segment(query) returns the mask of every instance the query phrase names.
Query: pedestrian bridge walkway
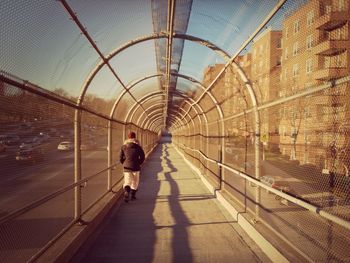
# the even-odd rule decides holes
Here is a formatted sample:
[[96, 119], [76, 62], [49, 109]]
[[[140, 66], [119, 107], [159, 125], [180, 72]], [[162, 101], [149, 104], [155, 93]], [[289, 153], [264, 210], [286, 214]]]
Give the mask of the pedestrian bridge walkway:
[[271, 261], [243, 230], [237, 222], [216, 199], [215, 195], [208, 190], [199, 177], [184, 161], [173, 145], [169, 143], [164, 143], [159, 145], [149, 157], [142, 170], [142, 177], [138, 194], [138, 200], [127, 203], [122, 202], [115, 206], [98, 229], [86, 243], [80, 249], [70, 262], [224, 262], [269, 262]]
[[[215, 262], [350, 262], [350, 7], [350, 0], [249, 0], [244, 1], [166, 0], [103, 1], [81, 0], [33, 1], [23, 0], [0, 0], [0, 263], [46, 262]], [[118, 151], [130, 131], [134, 131], [148, 158], [144, 166], [138, 201], [122, 203], [122, 168], [118, 159]], [[172, 141], [161, 141], [165, 136], [171, 137]]]

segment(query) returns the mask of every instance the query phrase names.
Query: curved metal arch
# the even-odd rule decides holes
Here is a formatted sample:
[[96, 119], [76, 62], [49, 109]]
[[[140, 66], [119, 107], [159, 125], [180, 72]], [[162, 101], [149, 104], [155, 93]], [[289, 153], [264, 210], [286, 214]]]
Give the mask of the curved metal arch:
[[[159, 109], [163, 109], [162, 110], [164, 109], [159, 107], [159, 106], [163, 106], [166, 104], [163, 101], [155, 104], [152, 104], [150, 107], [146, 108], [146, 111], [151, 111], [151, 113], [152, 113], [159, 110]], [[144, 113], [143, 111], [138, 118], [136, 122], [137, 126], [139, 124], [143, 116], [143, 112]], [[151, 109], [153, 108], [157, 108], [156, 109], [152, 111]]]
[[[195, 126], [194, 122], [194, 118], [188, 114], [189, 115], [187, 115], [189, 119], [188, 119], [182, 114], [181, 113], [181, 118], [182, 120], [185, 119], [185, 122], [182, 122], [182, 126], [188, 125], [189, 122], [192, 122], [192, 125]], [[195, 113], [196, 115], [194, 116], [198, 116], [199, 121], [201, 124], [202, 122], [200, 116], [201, 115], [198, 115], [198, 113], [195, 108], [194, 108], [196, 112]], [[181, 108], [178, 105], [176, 108], [181, 110], [181, 111], [185, 112], [185, 110]], [[189, 104], [191, 107], [191, 103], [186, 100], [184, 101]], [[158, 109], [161, 110], [163, 111], [164, 114], [164, 109]], [[155, 97], [153, 97], [148, 98], [151, 99]], [[139, 118], [140, 119], [141, 115]], [[140, 125], [139, 123], [138, 125]]]
[[126, 89], [122, 90], [124, 91], [120, 93], [113, 106], [110, 113], [110, 117], [111, 119], [119, 103], [125, 94], [129, 92], [133, 87], [142, 82], [151, 78], [162, 76], [165, 74], [155, 74], [153, 75], [149, 75], [136, 80], [131, 82], [131, 83], [126, 86]]
[[[118, 97], [112, 108], [110, 115], [111, 119], [117, 106], [125, 94], [128, 92], [135, 86], [143, 81], [144, 81], [151, 78], [162, 76], [164, 76], [163, 72], [162, 74], [156, 74], [143, 77], [131, 83], [126, 90], [123, 91]], [[181, 74], [176, 74], [172, 73], [171, 75], [183, 78], [188, 80], [197, 84], [204, 90], [205, 90], [205, 86], [199, 81], [191, 77]], [[214, 96], [209, 92], [208, 95], [216, 106], [219, 112], [219, 116], [222, 116], [223, 117], [222, 110], [218, 108], [219, 106]], [[221, 115], [220, 114], [220, 110], [221, 112]], [[194, 102], [193, 105], [195, 105]]]
[[180, 129], [184, 126], [180, 123], [179, 124], [177, 118], [174, 117], [176, 116], [170, 115], [169, 114], [169, 119], [172, 123], [172, 125], [173, 125], [179, 129]]
[[[175, 92], [173, 92], [174, 95], [180, 97], [184, 99], [184, 103], [185, 102], [195, 111], [196, 115], [197, 116], [194, 116], [199, 118], [199, 122], [202, 123], [201, 117], [204, 117], [206, 124], [208, 121], [204, 112], [200, 105], [193, 105], [189, 102], [195, 101], [193, 99], [178, 91]], [[162, 96], [163, 94], [163, 92], [161, 91], [157, 91], [150, 94], [149, 94], [142, 98], [142, 103], [146, 102], [156, 97], [157, 96]], [[131, 107], [132, 113], [129, 119], [129, 113], [127, 114], [126, 119], [127, 121], [128, 119], [132, 120], [137, 111], [137, 106], [139, 105], [134, 104], [133, 107], [132, 109]], [[199, 113], [196, 108], [197, 107], [198, 107], [200, 111]]]
[[[144, 128], [148, 128], [157, 120], [161, 120], [163, 117], [163, 113], [161, 113], [163, 112], [159, 113], [154, 116], [155, 118], [154, 120], [150, 121], [147, 123], [147, 127]], [[171, 115], [174, 120], [177, 120], [178, 125], [180, 126], [184, 125], [182, 123], [182, 121], [179, 117], [175, 115]], [[162, 123], [162, 122], [163, 121], [159, 122]]]
[[[151, 108], [156, 107], [154, 106], [164, 105], [164, 102], [160, 102], [156, 104], [154, 104], [148, 108], [146, 108], [146, 112], [147, 111]], [[144, 113], [143, 111], [138, 118], [138, 120], [136, 122], [137, 126], [140, 120], [143, 116], [143, 112]], [[196, 108], [192, 108], [195, 110], [196, 116], [199, 116], [198, 111], [197, 112]], [[185, 99], [184, 102], [186, 102], [190, 107], [191, 105], [191, 103], [189, 102]], [[198, 118], [200, 123], [201, 125], [202, 123], [202, 122], [201, 118]], [[150, 99], [156, 97], [154, 96], [155, 97], [150, 97]], [[185, 110], [181, 108], [182, 112], [183, 111]], [[192, 116], [190, 116], [192, 120]], [[146, 101], [147, 100], [143, 101], [146, 102]]]
[[[148, 129], [157, 129], [154, 127], [156, 127], [162, 124], [162, 118], [158, 118], [158, 119], [154, 121], [154, 122], [149, 125]], [[178, 129], [180, 129], [180, 127], [178, 127], [178, 123], [177, 125], [175, 121], [177, 120], [171, 119], [173, 118], [169, 116], [169, 120], [171, 121], [171, 125], [172, 125]]]
[[[199, 85], [203, 91], [202, 95], [203, 94], [206, 93], [211, 99], [216, 107], [218, 112], [221, 119], [224, 117], [223, 112], [215, 97], [216, 96], [213, 96], [211, 92], [206, 92], [206, 87], [199, 81], [191, 77], [184, 75], [176, 73], [176, 74], [174, 73], [173, 75], [186, 79], [195, 83]], [[194, 101], [197, 103], [199, 102]]]
[[[152, 122], [152, 120], [153, 116], [157, 115], [156, 112], [159, 112], [157, 111], [161, 110], [161, 114], [162, 113], [165, 111], [163, 110], [164, 109], [158, 109], [154, 111], [151, 113], [155, 113], [155, 114], [151, 116], [143, 121], [142, 122], [140, 125], [141, 127], [145, 127], [147, 123]], [[173, 114], [174, 116], [181, 115], [179, 116], [183, 119], [185, 116], [179, 112], [175, 111], [175, 109], [170, 109], [172, 113], [173, 112], [177, 114]], [[194, 125], [193, 123], [193, 119], [190, 117], [189, 116], [190, 122], [191, 120], [193, 125]], [[185, 110], [184, 110], [179, 107], [176, 108], [179, 109], [180, 109], [185, 112]], [[187, 122], [187, 119], [186, 120]]]
[[[132, 46], [146, 41], [163, 38], [168, 38], [168, 34], [163, 32], [156, 33], [149, 35], [140, 37], [132, 40], [119, 47], [114, 50], [107, 56], [105, 60], [103, 60], [94, 68], [89, 76], [86, 80], [80, 95], [84, 95], [86, 91], [91, 82], [104, 65], [108, 63], [111, 59], [126, 49]], [[228, 58], [230, 58], [228, 53], [219, 48], [214, 44], [209, 41], [193, 36], [185, 34], [180, 34], [174, 33], [172, 38], [178, 38], [191, 41], [196, 42], [209, 48], [213, 50], [221, 56]]]
[[[135, 39], [128, 42], [124, 45], [118, 48], [111, 53], [101, 62], [97, 65], [88, 78], [83, 86], [81, 93], [79, 97], [82, 101], [87, 89], [94, 78], [104, 65], [109, 63], [112, 58], [127, 48], [142, 42], [162, 38], [167, 38], [169, 34], [163, 33], [157, 33], [150, 35]], [[215, 52], [222, 56], [227, 61], [230, 57], [227, 52], [226, 52], [214, 44], [207, 40], [202, 39], [197, 37], [185, 34], [180, 34], [174, 33], [172, 37], [174, 38], [178, 38], [195, 42], [205, 46], [211, 49]], [[129, 89], [123, 85], [123, 83], [117, 78], [123, 86], [125, 91], [129, 93]], [[111, 111], [110, 115], [111, 119], [114, 114], [115, 113]], [[209, 94], [210, 92], [208, 88]]]
[[[196, 116], [199, 116], [198, 118], [199, 120], [199, 124], [202, 125], [202, 119], [201, 119], [199, 114], [198, 113], [196, 109], [197, 108], [194, 108]], [[192, 123], [195, 128], [194, 120], [195, 119], [190, 116], [190, 120]], [[178, 106], [175, 108], [178, 108], [184, 112], [185, 112], [185, 110]], [[191, 103], [186, 100], [183, 101], [189, 104], [188, 105], [192, 106], [191, 105]], [[138, 120], [140, 120], [143, 115], [143, 113], [140, 115]], [[184, 125], [188, 123], [187, 119], [186, 118], [186, 123], [182, 124]], [[157, 106], [156, 105], [152, 105], [150, 108], [153, 106]], [[138, 124], [138, 121], [137, 122]]]
[[[148, 123], [153, 116], [148, 116], [150, 117], [142, 121], [142, 123], [137, 123], [139, 126], [144, 127], [146, 122], [146, 125], [148, 120]], [[178, 118], [180, 122], [179, 121], [179, 126], [185, 125], [185, 123], [183, 123], [182, 119], [178, 117], [176, 118]], [[163, 110], [161, 109], [157, 108], [160, 110]], [[182, 115], [181, 116], [182, 118]]]
[[[179, 121], [177, 116], [169, 115], [169, 119], [172, 123], [173, 126], [173, 123], [175, 127], [177, 127], [180, 131], [181, 127], [183, 127], [181, 123], [179, 125], [180, 119]], [[158, 126], [155, 124], [159, 123], [160, 124], [164, 123], [162, 121], [162, 115], [160, 114], [158, 114], [158, 117], [154, 120], [152, 121], [154, 122], [149, 123], [149, 126], [145, 128], [151, 129], [154, 126]]]
[[[141, 103], [142, 103], [156, 96], [163, 95], [163, 92], [161, 91], [157, 91], [146, 95], [139, 100], [140, 102]], [[129, 110], [127, 114], [126, 115], [125, 120], [127, 123], [128, 119], [132, 120], [134, 115], [136, 111], [136, 107], [139, 106], [135, 103]], [[176, 95], [182, 97], [191, 101], [192, 100], [193, 102], [193, 99], [189, 97], [178, 91], [174, 91], [176, 92], [172, 92]], [[207, 119], [205, 115], [203, 110], [200, 105], [196, 105], [200, 110], [202, 113], [203, 114], [198, 114], [198, 116], [202, 115], [205, 116], [205, 119], [207, 123]], [[129, 117], [130, 113], [132, 115]], [[191, 106], [194, 108], [196, 107]]]
[[148, 128], [147, 126], [147, 129], [156, 131], [158, 126], [162, 125], [163, 122], [161, 118], [158, 119], [153, 123], [150, 124]]

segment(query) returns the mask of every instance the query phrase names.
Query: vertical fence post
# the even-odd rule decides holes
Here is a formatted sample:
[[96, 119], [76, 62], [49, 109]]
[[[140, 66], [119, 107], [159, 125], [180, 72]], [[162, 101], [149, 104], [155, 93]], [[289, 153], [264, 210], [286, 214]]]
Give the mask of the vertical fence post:
[[[219, 189], [217, 190], [221, 190], [222, 188], [222, 166], [219, 166]], [[219, 144], [219, 155], [218, 162], [221, 163], [222, 163], [223, 155], [222, 157], [223, 151], [222, 153], [222, 148]]]
[[[74, 149], [74, 165], [75, 163], [74, 172], [74, 181], [75, 183], [81, 180], [81, 153], [80, 149], [81, 143], [81, 110], [76, 108], [75, 113], [74, 130], [75, 134], [74, 141], [75, 148]], [[75, 205], [74, 218], [80, 223], [82, 222], [81, 217], [81, 187], [82, 186], [78, 185], [74, 187], [75, 193], [74, 195], [75, 199]]]
[[[255, 117], [255, 164], [255, 178], [259, 180], [260, 178], [260, 152], [260, 125], [259, 118]], [[259, 217], [259, 211], [261, 191], [260, 187], [256, 187], [255, 190], [255, 215], [257, 221]], [[256, 112], [256, 115], [259, 116], [259, 114], [260, 113]]]
[[[113, 144], [112, 137], [112, 122], [110, 121], [108, 121], [108, 149], [107, 155], [108, 153], [108, 167], [111, 167], [112, 165], [112, 142]], [[107, 182], [107, 190], [110, 191], [111, 191], [112, 187], [112, 169], [108, 169]]]

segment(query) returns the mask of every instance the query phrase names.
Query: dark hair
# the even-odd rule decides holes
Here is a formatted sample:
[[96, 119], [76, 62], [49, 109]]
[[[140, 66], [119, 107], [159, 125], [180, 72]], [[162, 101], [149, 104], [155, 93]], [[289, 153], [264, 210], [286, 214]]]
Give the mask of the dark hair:
[[128, 137], [129, 139], [136, 138], [136, 136], [135, 132], [129, 132]]

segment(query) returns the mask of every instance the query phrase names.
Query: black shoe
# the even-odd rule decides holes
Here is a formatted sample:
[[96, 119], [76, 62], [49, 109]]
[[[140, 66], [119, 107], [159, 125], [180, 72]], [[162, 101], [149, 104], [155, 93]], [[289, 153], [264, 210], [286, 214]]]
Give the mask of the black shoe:
[[129, 201], [129, 193], [128, 192], [124, 192], [124, 201], [127, 202]]
[[137, 199], [136, 196], [136, 194], [137, 190], [131, 189], [131, 200], [133, 201]]
[[129, 200], [130, 186], [125, 186], [124, 189], [124, 201], [126, 202], [130, 201]]

